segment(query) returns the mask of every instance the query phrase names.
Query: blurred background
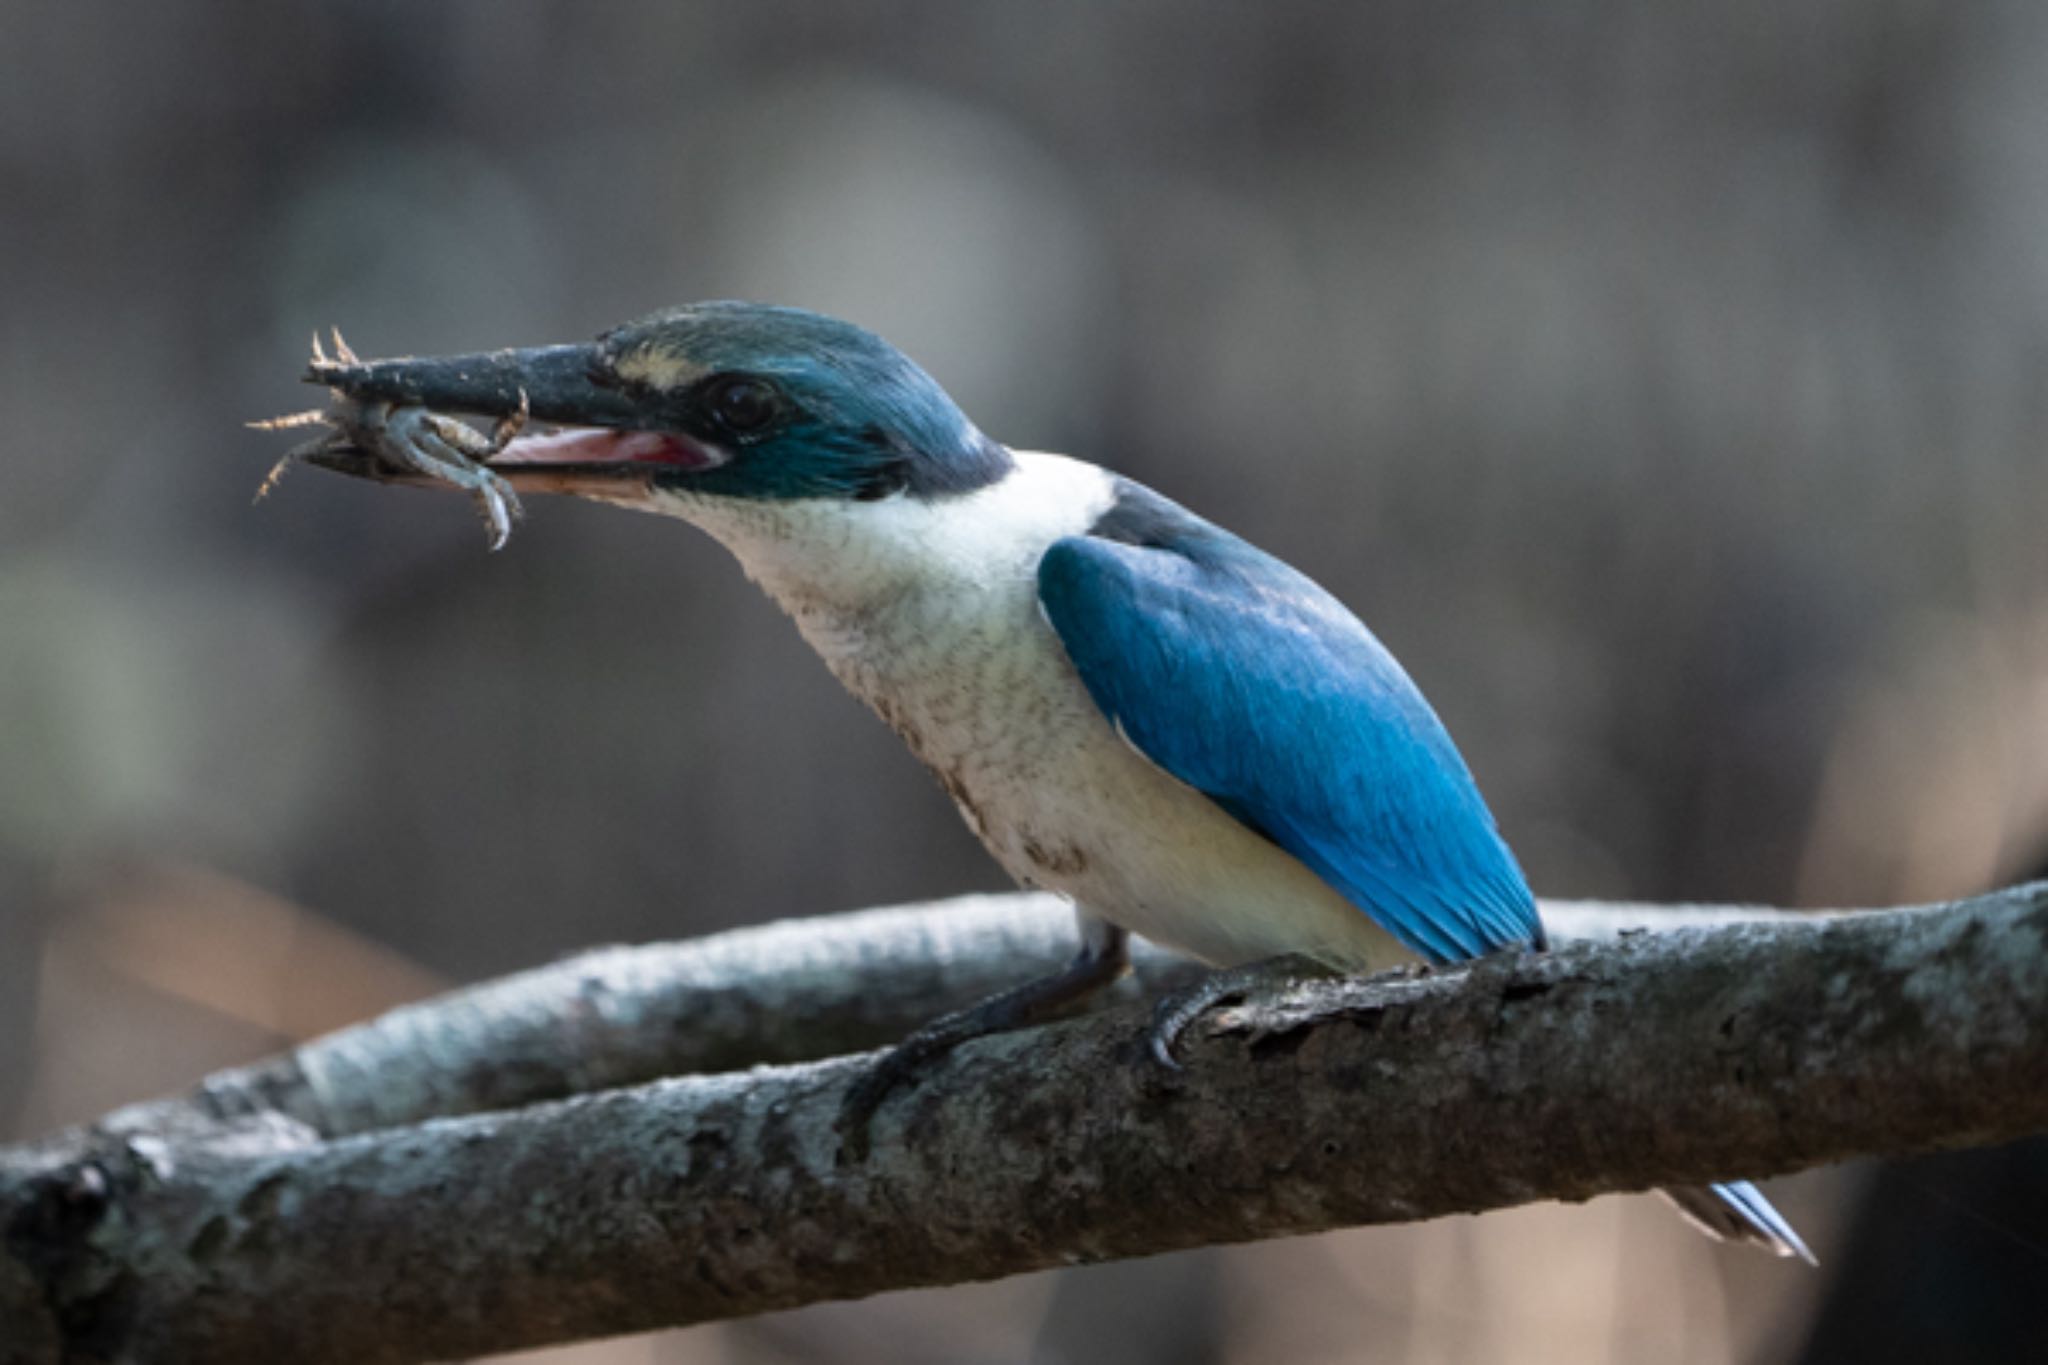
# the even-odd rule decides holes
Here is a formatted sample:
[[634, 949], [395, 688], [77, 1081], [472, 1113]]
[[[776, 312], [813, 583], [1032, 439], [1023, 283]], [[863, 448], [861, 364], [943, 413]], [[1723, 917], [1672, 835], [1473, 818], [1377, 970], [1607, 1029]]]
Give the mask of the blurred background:
[[[1548, 4], [788, 3], [0, 3], [0, 1136], [39, 1133], [419, 995], [603, 942], [661, 938], [1001, 884], [939, 791], [706, 539], [657, 519], [549, 502], [494, 556], [465, 499], [297, 473], [259, 508], [250, 495], [285, 441], [240, 425], [314, 400], [296, 380], [312, 329], [337, 323], [365, 356], [570, 340], [677, 301], [739, 295], [848, 315], [911, 351], [1000, 439], [1108, 462], [1286, 555], [1366, 615], [1444, 712], [1542, 894], [1864, 905], [1963, 894], [2037, 872], [2048, 853], [2048, 8], [1979, 0]], [[1646, 1198], [1381, 1229], [887, 1298], [526, 1358], [583, 1362], [1859, 1361], [2048, 1359], [2048, 1147], [1802, 1175], [1771, 1187], [1824, 1260], [1818, 1275], [1711, 1246]]]

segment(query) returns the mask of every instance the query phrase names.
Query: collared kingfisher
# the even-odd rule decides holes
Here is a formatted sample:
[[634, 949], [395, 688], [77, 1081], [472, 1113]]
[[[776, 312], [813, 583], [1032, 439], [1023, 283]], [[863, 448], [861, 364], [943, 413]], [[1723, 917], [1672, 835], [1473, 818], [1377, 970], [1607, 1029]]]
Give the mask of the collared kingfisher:
[[[967, 1038], [1041, 1019], [1122, 975], [1132, 932], [1226, 969], [1288, 956], [1349, 973], [1546, 947], [1536, 901], [1449, 735], [1408, 675], [1359, 618], [1299, 571], [1145, 487], [1076, 458], [1010, 449], [984, 435], [922, 368], [869, 331], [810, 311], [717, 301], [661, 312], [580, 344], [397, 361], [318, 360], [307, 375], [362, 411], [536, 418], [560, 429], [541, 435], [500, 434], [488, 448], [491, 487], [565, 493], [674, 516], [715, 536], [785, 611], [838, 679], [906, 741], [1009, 875], [1072, 901], [1081, 945], [1071, 965], [914, 1033], [856, 1092], [856, 1127], [919, 1064]], [[1666, 1191], [1708, 1233], [1812, 1259], [1789, 1224], [1746, 1182]], [[1165, 1008], [1153, 1044], [1168, 1066], [1175, 1032], [1236, 986], [1221, 981]], [[413, 473], [332, 448], [310, 458], [354, 473], [421, 479], [447, 466], [411, 461]]]

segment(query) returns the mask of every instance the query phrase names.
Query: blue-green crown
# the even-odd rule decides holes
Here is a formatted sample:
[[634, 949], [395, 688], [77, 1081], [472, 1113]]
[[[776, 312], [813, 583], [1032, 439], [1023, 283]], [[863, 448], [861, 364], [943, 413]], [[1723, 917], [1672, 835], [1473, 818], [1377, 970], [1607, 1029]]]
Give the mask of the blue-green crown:
[[598, 339], [608, 384], [616, 385], [675, 428], [730, 452], [732, 461], [717, 468], [665, 476], [678, 486], [718, 495], [760, 498], [876, 498], [900, 491], [916, 496], [936, 496], [979, 488], [1000, 479], [1013, 465], [1008, 451], [982, 434], [926, 371], [879, 337], [853, 324], [804, 310], [718, 300], [671, 309], [615, 328]]

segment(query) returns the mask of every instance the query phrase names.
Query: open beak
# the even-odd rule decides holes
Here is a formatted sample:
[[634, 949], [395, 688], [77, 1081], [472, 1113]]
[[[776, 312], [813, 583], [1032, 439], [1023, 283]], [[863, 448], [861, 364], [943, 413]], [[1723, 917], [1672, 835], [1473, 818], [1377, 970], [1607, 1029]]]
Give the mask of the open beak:
[[[337, 361], [316, 355], [303, 378], [331, 389], [360, 406], [383, 404], [499, 419], [501, 430], [481, 455], [482, 464], [519, 491], [575, 494], [612, 501], [634, 501], [647, 497], [659, 472], [704, 470], [728, 462], [728, 453], [677, 431], [661, 429], [660, 405], [635, 401], [614, 378], [609, 358], [600, 344], [571, 344], [450, 356], [361, 361], [345, 351]], [[307, 460], [337, 471], [387, 482], [429, 484], [441, 481], [414, 462], [397, 464], [371, 450], [344, 445], [308, 453]], [[537, 434], [522, 430], [527, 417], [558, 429]]]

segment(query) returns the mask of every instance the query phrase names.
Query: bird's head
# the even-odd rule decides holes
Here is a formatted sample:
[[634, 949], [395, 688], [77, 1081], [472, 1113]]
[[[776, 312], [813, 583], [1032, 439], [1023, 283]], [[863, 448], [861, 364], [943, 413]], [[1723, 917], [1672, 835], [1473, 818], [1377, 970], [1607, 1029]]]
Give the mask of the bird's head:
[[676, 308], [617, 327], [588, 343], [442, 357], [317, 364], [306, 376], [355, 400], [418, 404], [439, 412], [506, 417], [525, 404], [533, 418], [561, 429], [514, 439], [488, 463], [521, 491], [565, 492], [625, 503], [656, 500], [661, 494], [756, 500], [812, 499], [873, 500], [900, 494], [929, 497], [979, 488], [1002, 477], [1012, 464], [1008, 451], [982, 434], [929, 375], [894, 347], [855, 325], [806, 311], [741, 302], [707, 302]]

